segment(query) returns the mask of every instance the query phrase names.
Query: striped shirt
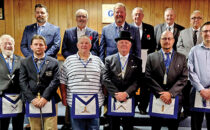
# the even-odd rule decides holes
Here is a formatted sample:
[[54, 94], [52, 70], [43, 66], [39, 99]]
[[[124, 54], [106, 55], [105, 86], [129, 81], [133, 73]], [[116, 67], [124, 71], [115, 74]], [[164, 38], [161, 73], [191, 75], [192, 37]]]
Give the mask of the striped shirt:
[[[64, 62], [64, 63], [61, 68], [60, 80], [61, 84], [65, 84], [67, 87], [67, 102], [70, 107], [72, 106], [72, 95], [75, 94], [98, 94], [99, 106], [102, 106], [104, 101], [104, 96], [102, 92], [102, 87], [101, 82], [102, 78], [102, 74], [104, 71], [104, 65], [102, 61], [101, 61], [99, 57], [95, 56], [90, 53], [90, 55], [86, 63], [85, 61], [84, 61], [79, 57], [78, 52], [77, 54], [69, 56]], [[86, 64], [86, 67], [84, 67], [84, 64]]]

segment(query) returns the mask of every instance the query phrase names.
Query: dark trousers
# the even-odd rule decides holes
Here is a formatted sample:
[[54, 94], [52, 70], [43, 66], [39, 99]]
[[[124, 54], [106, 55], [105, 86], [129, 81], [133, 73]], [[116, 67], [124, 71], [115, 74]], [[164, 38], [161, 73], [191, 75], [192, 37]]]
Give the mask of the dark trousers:
[[190, 93], [192, 86], [190, 81], [188, 80], [187, 84], [186, 85], [183, 89], [182, 91], [183, 95], [183, 101], [182, 99], [184, 112], [187, 116], [188, 115], [190, 114]]
[[178, 130], [179, 122], [179, 120], [177, 119], [167, 119], [155, 117], [151, 117], [150, 119], [151, 119], [152, 126], [152, 130], [160, 130], [162, 126], [167, 126], [169, 130]]
[[191, 129], [194, 130], [201, 130], [202, 126], [203, 118], [204, 120], [204, 116], [205, 114], [206, 121], [207, 129], [210, 130], [210, 113], [198, 112], [193, 112], [195, 111], [191, 112]]
[[123, 129], [124, 130], [133, 130], [133, 125], [134, 117], [121, 117], [109, 116], [110, 121], [109, 125], [110, 123], [110, 130], [120, 130], [120, 125], [122, 125]]
[[152, 130], [160, 130], [162, 126], [164, 126], [168, 127], [169, 130], [178, 130], [180, 119], [180, 115], [182, 107], [181, 100], [180, 98], [179, 102], [180, 102], [179, 106], [178, 111], [177, 119], [159, 118], [161, 117], [150, 117], [152, 125]]
[[23, 130], [24, 116], [24, 114], [18, 114], [18, 116], [9, 118], [0, 118], [0, 130], [8, 130], [10, 121], [12, 118], [12, 124], [13, 130]]

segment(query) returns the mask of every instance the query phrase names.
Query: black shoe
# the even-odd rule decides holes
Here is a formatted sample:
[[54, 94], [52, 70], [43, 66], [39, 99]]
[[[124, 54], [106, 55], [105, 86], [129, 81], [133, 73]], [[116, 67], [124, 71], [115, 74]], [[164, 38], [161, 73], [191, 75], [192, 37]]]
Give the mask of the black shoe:
[[71, 130], [73, 129], [69, 126], [71, 125], [65, 124], [61, 127], [61, 130]]
[[149, 114], [145, 111], [140, 109], [139, 111], [141, 115], [144, 115]]

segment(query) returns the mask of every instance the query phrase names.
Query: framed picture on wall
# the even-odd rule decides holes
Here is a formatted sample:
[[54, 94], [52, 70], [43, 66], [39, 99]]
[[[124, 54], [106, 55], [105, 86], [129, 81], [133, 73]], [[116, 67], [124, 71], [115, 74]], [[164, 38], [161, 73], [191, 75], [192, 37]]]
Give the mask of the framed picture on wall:
[[110, 23], [114, 22], [113, 13], [114, 13], [113, 10], [115, 4], [102, 4], [102, 23]]
[[0, 20], [3, 20], [4, 18], [4, 0], [0, 0]]

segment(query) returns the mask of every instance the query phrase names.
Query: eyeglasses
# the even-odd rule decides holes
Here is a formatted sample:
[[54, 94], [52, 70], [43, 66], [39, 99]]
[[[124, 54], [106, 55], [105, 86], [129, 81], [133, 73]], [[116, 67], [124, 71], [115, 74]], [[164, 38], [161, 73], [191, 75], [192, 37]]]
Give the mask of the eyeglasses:
[[210, 34], [210, 30], [205, 30], [201, 31], [204, 33], [208, 33], [209, 32]]
[[161, 38], [161, 40], [166, 41], [166, 40], [170, 41], [175, 38], [169, 38], [171, 37], [168, 38], [164, 37], [166, 38]]
[[201, 20], [203, 18], [199, 17], [193, 17], [190, 19], [194, 20], [198, 19], [196, 20]]

